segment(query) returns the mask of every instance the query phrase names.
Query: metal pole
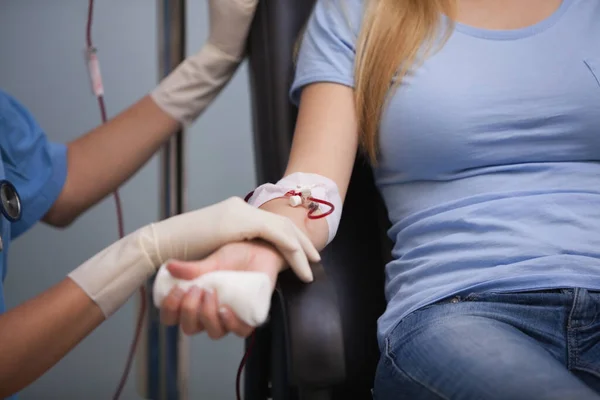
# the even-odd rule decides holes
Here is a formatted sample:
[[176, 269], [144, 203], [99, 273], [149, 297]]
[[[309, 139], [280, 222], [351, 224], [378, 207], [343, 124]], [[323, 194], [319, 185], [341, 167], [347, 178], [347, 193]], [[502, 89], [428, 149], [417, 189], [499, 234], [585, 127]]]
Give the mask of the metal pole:
[[[187, 387], [189, 343], [187, 337], [181, 333], [178, 326], [167, 327], [160, 324], [159, 310], [153, 306], [152, 293], [153, 277], [146, 284], [146, 296], [147, 312], [145, 328], [138, 353], [138, 390], [141, 396], [153, 400], [186, 400], [188, 391]], [[158, 0], [158, 28], [159, 79], [165, 78], [185, 57], [185, 38], [186, 32], [185, 19], [186, 15], [185, 0]], [[170, 139], [161, 151], [160, 196], [160, 218], [164, 219], [184, 212], [186, 207], [185, 201], [184, 148], [184, 132], [180, 131]]]

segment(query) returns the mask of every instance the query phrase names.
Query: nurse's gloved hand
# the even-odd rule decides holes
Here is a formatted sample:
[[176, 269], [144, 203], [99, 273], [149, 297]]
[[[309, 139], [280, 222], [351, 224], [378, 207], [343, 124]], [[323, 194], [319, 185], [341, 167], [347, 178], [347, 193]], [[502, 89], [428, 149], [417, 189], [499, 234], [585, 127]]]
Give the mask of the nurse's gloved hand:
[[308, 282], [312, 280], [312, 273], [308, 261], [318, 261], [320, 256], [308, 237], [289, 219], [248, 205], [240, 198], [231, 198], [219, 203], [194, 211], [183, 214], [143, 227], [111, 245], [84, 263], [69, 275], [100, 307], [107, 317], [117, 309], [167, 260], [200, 260], [204, 259], [226, 244], [254, 239], [261, 239], [270, 243], [292, 268], [301, 280]]
[[[209, 337], [216, 339], [220, 338], [229, 333], [233, 333], [241, 337], [246, 337], [255, 329], [244, 322], [229, 308], [225, 306], [221, 306], [216, 293], [193, 287], [185, 292], [176, 286], [163, 301], [161, 307], [161, 321], [167, 325], [180, 325], [184, 333], [189, 335], [206, 331]], [[268, 243], [251, 241], [227, 244], [202, 261], [192, 262], [181, 262], [177, 261], [169, 263], [168, 270], [173, 277], [188, 280], [192, 280], [210, 272], [222, 270], [237, 271], [250, 271], [266, 273], [271, 281], [271, 294], [274, 289], [278, 274], [286, 264], [279, 252]]]
[[241, 61], [244, 55], [246, 47], [246, 41], [253, 18], [259, 0], [208, 0], [209, 6], [210, 32], [208, 42], [210, 44], [233, 60]]
[[170, 74], [159, 85], [151, 94], [153, 99], [161, 109], [185, 126], [194, 122], [229, 81], [239, 66], [244, 56], [248, 34], [258, 0], [209, 0], [209, 8], [210, 28], [208, 40], [199, 52], [187, 58]]

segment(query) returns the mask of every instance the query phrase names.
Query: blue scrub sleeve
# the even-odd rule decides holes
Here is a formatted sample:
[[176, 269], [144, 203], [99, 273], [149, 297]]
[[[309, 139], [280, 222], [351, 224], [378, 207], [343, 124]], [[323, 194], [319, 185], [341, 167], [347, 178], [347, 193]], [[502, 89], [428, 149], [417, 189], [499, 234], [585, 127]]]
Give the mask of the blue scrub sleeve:
[[67, 147], [63, 144], [53, 143], [49, 141], [44, 132], [28, 110], [24, 106], [11, 96], [4, 92], [0, 91], [0, 149], [6, 177], [16, 188], [20, 196], [22, 204], [22, 218], [11, 225], [11, 237], [16, 238], [42, 219], [55, 202], [62, 190], [67, 176]]

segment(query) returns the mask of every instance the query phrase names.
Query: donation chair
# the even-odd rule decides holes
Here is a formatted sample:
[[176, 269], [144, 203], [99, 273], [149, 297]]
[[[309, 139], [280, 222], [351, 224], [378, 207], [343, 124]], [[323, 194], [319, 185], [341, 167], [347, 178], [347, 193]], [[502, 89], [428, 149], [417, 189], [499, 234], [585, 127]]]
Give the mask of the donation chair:
[[[248, 355], [244, 378], [244, 400], [306, 400], [371, 399], [371, 390], [379, 353], [376, 337], [376, 321], [384, 310], [384, 266], [392, 249], [385, 233], [390, 222], [374, 184], [371, 169], [360, 154], [354, 168], [337, 236], [322, 253], [322, 263], [314, 265], [315, 281], [307, 285], [301, 283], [289, 270], [281, 274], [273, 300], [269, 322], [257, 330], [253, 338], [247, 340]], [[277, 182], [283, 175], [290, 151], [297, 110], [289, 101], [288, 93], [294, 74], [293, 56], [295, 43], [312, 10], [315, 0], [260, 0], [249, 38], [249, 61], [257, 183]]]

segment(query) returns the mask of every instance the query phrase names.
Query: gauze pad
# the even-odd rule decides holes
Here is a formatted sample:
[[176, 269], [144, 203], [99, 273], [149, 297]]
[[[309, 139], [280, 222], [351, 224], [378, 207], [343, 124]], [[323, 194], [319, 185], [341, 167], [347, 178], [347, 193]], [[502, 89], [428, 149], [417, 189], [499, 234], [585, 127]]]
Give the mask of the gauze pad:
[[175, 278], [171, 275], [164, 263], [158, 271], [153, 288], [153, 300], [156, 307], [160, 308], [165, 298], [173, 288], [177, 286], [185, 291], [194, 286], [204, 290], [214, 291], [220, 304], [228, 306], [237, 317], [250, 326], [255, 327], [264, 323], [268, 317], [272, 292], [272, 286], [269, 276], [263, 272], [245, 271], [236, 271], [220, 270], [207, 273], [193, 280], [187, 280]]

